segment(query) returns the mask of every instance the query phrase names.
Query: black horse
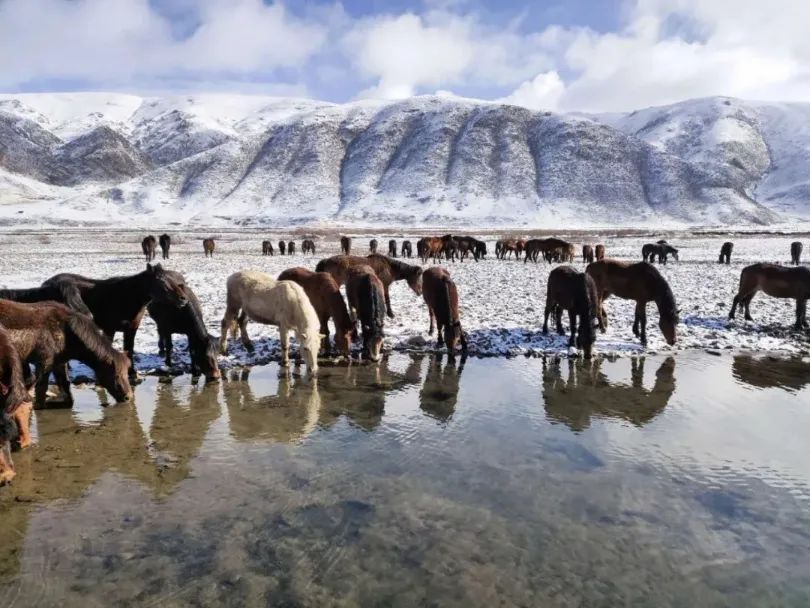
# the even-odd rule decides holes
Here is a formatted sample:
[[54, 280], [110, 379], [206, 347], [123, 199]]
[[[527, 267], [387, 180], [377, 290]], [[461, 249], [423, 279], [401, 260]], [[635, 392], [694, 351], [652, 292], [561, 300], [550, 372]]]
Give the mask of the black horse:
[[664, 242], [658, 242], [645, 244], [642, 248], [642, 253], [643, 261], [654, 263], [656, 257], [658, 258], [658, 262], [665, 265], [667, 262], [668, 255], [672, 255], [677, 262], [678, 260], [678, 250]]
[[171, 244], [171, 236], [165, 233], [159, 236], [159, 245], [162, 251], [162, 259], [169, 259], [169, 256]]
[[723, 264], [729, 265], [734, 246], [733, 242], [728, 241], [724, 243], [721, 247], [718, 263]]

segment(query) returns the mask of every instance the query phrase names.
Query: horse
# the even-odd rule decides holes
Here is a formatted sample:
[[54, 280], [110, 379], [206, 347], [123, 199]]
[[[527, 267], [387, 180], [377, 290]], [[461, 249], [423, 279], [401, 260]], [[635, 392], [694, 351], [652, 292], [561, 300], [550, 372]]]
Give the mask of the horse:
[[548, 278], [543, 330], [544, 335], [548, 333], [548, 320], [550, 315], [554, 314], [558, 334], [564, 335], [562, 323], [562, 311], [567, 310], [569, 314], [570, 332], [569, 347], [575, 346], [582, 349], [585, 358], [591, 358], [593, 344], [595, 340], [594, 324], [597, 319], [597, 310], [598, 296], [595, 282], [589, 274], [579, 272], [571, 266], [559, 266], [551, 271]]
[[273, 256], [275, 254], [272, 242], [268, 240], [264, 240], [262, 243], [262, 255], [268, 255]]
[[659, 312], [659, 326], [668, 344], [673, 346], [676, 341], [676, 326], [678, 322], [678, 313], [674, 296], [667, 282], [656, 268], [644, 262], [632, 263], [607, 259], [589, 264], [586, 269], [586, 273], [591, 276], [596, 285], [598, 298], [597, 312], [600, 328], [604, 331], [607, 325], [607, 316], [604, 309], [604, 301], [611, 295], [636, 301], [635, 319], [633, 326], [634, 335], [639, 336], [642, 343], [646, 343], [646, 303], [653, 300], [656, 304]]
[[278, 243], [279, 254], [283, 256], [286, 255], [286, 242], [282, 240], [281, 239]]
[[455, 262], [459, 249], [459, 244], [456, 238], [449, 234], [441, 237], [442, 245], [442, 250], [444, 253], [446, 260], [450, 260]]
[[301, 248], [302, 254], [310, 253], [314, 255], [316, 253], [316, 249], [314, 241], [310, 239], [304, 239], [302, 242], [302, 246]]
[[525, 239], [518, 239], [515, 244], [515, 250], [516, 258], [519, 260], [522, 254], [525, 249], [526, 241]]
[[345, 255], [350, 255], [351, 249], [352, 241], [351, 237], [345, 236], [341, 236], [340, 241], [341, 248], [341, 252]]
[[791, 243], [790, 247], [791, 261], [792, 265], [798, 266], [800, 264], [800, 260], [803, 249], [803, 245], [800, 241], [796, 241]]
[[159, 236], [159, 243], [162, 253], [162, 259], [169, 259], [170, 250], [171, 244], [171, 236], [165, 233]]
[[437, 346], [445, 343], [449, 357], [454, 357], [457, 344], [461, 345], [462, 354], [467, 352], [467, 345], [466, 336], [463, 331], [460, 322], [458, 302], [458, 290], [448, 271], [439, 267], [431, 267], [423, 272], [422, 277], [423, 284], [422, 295], [428, 309], [430, 324], [428, 334], [433, 336], [434, 326], [434, 318], [437, 331]]
[[[42, 287], [53, 287], [63, 293], [74, 294], [79, 300], [68, 299], [63, 302], [72, 309], [81, 311], [78, 301], [91, 314], [93, 319], [111, 341], [117, 332], [122, 331], [124, 335], [124, 350], [133, 364], [134, 340], [148, 303], [154, 300], [165, 301], [176, 307], [185, 306], [188, 300], [184, 288], [178, 286], [168, 273], [158, 264], [154, 266], [147, 264], [146, 270], [135, 275], [114, 277], [106, 279], [94, 279], [67, 273], [55, 275], [44, 282]], [[133, 366], [130, 370], [131, 376], [135, 376], [135, 371]]]
[[406, 257], [410, 259], [412, 256], [412, 245], [410, 240], [404, 240], [401, 244], [401, 249], [400, 256], [404, 258]]
[[584, 263], [592, 263], [595, 259], [594, 247], [588, 244], [586, 244], [582, 246], [582, 258]]
[[7, 331], [0, 325], [0, 486], [9, 483], [16, 475], [10, 453], [11, 442], [16, 439], [21, 448], [29, 447], [31, 441], [29, 427], [32, 404], [24, 383], [22, 361]]
[[759, 290], [772, 297], [781, 298], [791, 298], [796, 300], [796, 319], [794, 327], [799, 330], [808, 326], [806, 314], [807, 302], [810, 297], [810, 268], [804, 267], [792, 268], [766, 263], [758, 263], [745, 267], [741, 272], [738, 291], [734, 298], [728, 319], [734, 319], [736, 311], [738, 305], [744, 308], [746, 320], [752, 320], [750, 313], [750, 302]]
[[66, 304], [72, 309], [88, 316], [92, 318], [92, 313], [82, 299], [81, 294], [77, 287], [73, 284], [62, 284], [58, 285], [52, 285], [29, 288], [13, 289], [0, 289], [0, 299], [9, 300], [21, 303], [36, 303], [50, 301], [60, 302]]
[[213, 238], [207, 238], [203, 240], [203, 246], [204, 252], [206, 257], [213, 257], [214, 252], [215, 248], [215, 242]]
[[377, 239], [371, 239], [369, 243], [369, 250], [371, 254], [376, 254], [378, 249], [378, 243]]
[[501, 245], [500, 254], [500, 259], [506, 259], [507, 255], [515, 254], [516, 260], [518, 256], [517, 249], [517, 240], [513, 239], [508, 239], [500, 241]]
[[356, 264], [347, 268], [346, 275], [346, 290], [347, 298], [352, 317], [355, 322], [359, 319], [363, 341], [363, 357], [375, 362], [379, 361], [384, 335], [384, 325], [386, 310], [386, 293], [383, 283], [371, 266], [364, 264]]
[[142, 250], [146, 258], [146, 262], [150, 262], [156, 257], [156, 253], [157, 241], [153, 235], [149, 235], [143, 239], [141, 244], [142, 246]]
[[456, 237], [460, 254], [460, 258], [462, 261], [470, 254], [472, 254], [474, 260], [478, 262], [480, 258], [481, 245], [485, 246], [483, 242], [470, 236], [464, 236], [460, 237]]
[[[126, 401], [132, 398], [132, 390], [127, 377], [130, 362], [127, 356], [113, 348], [111, 340], [102, 334], [96, 324], [85, 315], [71, 310], [65, 305], [55, 302], [24, 304], [0, 299], [0, 325], [6, 328], [10, 339], [25, 366], [33, 364], [36, 372], [30, 381], [35, 385], [35, 407], [40, 408], [45, 406], [49, 375], [53, 372], [59, 387], [63, 393], [65, 402], [72, 405], [73, 401], [67, 371], [67, 361], [75, 359], [91, 367], [96, 375], [97, 383], [105, 388], [119, 402]], [[24, 367], [24, 376], [28, 369]]]
[[294, 241], [289, 241], [287, 247], [287, 255], [291, 256], [295, 254], [296, 249], [296, 245]]
[[246, 331], [248, 320], [278, 326], [282, 352], [281, 366], [289, 366], [289, 330], [294, 331], [299, 344], [299, 349], [310, 372], [314, 374], [318, 369], [317, 357], [321, 342], [318, 317], [303, 288], [293, 281], [277, 281], [267, 274], [257, 271], [239, 271], [229, 276], [226, 283], [227, 289], [226, 311], [221, 322], [220, 352], [227, 353], [228, 331], [234, 339], [238, 326], [242, 343], [248, 351], [253, 351], [254, 347]]
[[171, 369], [173, 347], [172, 334], [186, 334], [191, 364], [191, 373], [195, 378], [202, 373], [208, 382], [217, 381], [221, 376], [218, 364], [218, 338], [209, 334], [205, 325], [201, 305], [196, 295], [185, 283], [185, 278], [181, 273], [168, 270], [164, 272], [185, 292], [188, 301], [187, 305], [179, 308], [165, 301], [152, 301], [147, 306], [147, 310], [157, 326], [159, 354], [164, 356], [166, 365]]
[[733, 251], [734, 244], [729, 241], [722, 244], [719, 256], [718, 263], [723, 264], [729, 265], [730, 263], [731, 255]]
[[441, 255], [444, 251], [444, 243], [442, 239], [438, 237], [424, 237], [417, 242], [417, 253], [423, 263], [427, 263], [429, 257], [436, 261], [440, 261]]
[[397, 243], [395, 239], [390, 239], [388, 243], [388, 255], [393, 258], [397, 258]]
[[497, 240], [495, 244], [495, 251], [496, 259], [501, 259], [501, 255], [503, 248], [503, 241], [501, 240]]
[[338, 285], [330, 273], [322, 272], [314, 272], [302, 267], [296, 267], [283, 271], [278, 277], [278, 281], [293, 281], [303, 288], [318, 317], [320, 324], [320, 332], [323, 336], [322, 346], [324, 350], [328, 350], [329, 336], [328, 320], [331, 318], [335, 326], [335, 346], [340, 353], [348, 358], [351, 352], [351, 343], [357, 336], [356, 326], [350, 316]]
[[372, 267], [384, 286], [384, 290], [387, 314], [390, 318], [394, 317], [390, 302], [389, 288], [392, 281], [405, 280], [416, 295], [422, 295], [422, 267], [412, 265], [377, 254], [373, 254], [366, 257], [338, 255], [320, 261], [315, 268], [317, 272], [329, 272], [340, 286], [345, 283], [348, 270], [353, 266], [362, 265], [368, 265]]
[[477, 255], [477, 260], [483, 259], [487, 254], [487, 247], [485, 242], [480, 240], [474, 239], [474, 250], [476, 257]]
[[678, 262], [678, 250], [663, 241], [655, 243], [647, 243], [642, 248], [642, 254], [643, 260], [644, 262], [654, 263], [656, 255], [660, 264], [667, 264], [668, 255], [673, 255], [674, 259]]
[[605, 257], [605, 246], [602, 244], [597, 244], [595, 247], [595, 257], [597, 261], [602, 261]]

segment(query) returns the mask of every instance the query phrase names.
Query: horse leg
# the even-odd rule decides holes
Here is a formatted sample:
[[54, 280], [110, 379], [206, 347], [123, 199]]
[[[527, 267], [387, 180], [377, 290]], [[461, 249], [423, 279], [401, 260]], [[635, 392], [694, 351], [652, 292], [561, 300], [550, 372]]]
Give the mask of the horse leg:
[[36, 363], [35, 368], [35, 375], [36, 379], [35, 390], [35, 406], [38, 408], [43, 408], [46, 404], [48, 385], [50, 365], [46, 366], [46, 362], [41, 361]]
[[386, 313], [389, 318], [394, 318], [394, 314], [391, 307], [389, 289], [389, 285], [384, 283], [384, 296], [386, 307]]
[[285, 324], [279, 326], [281, 348], [282, 350], [282, 355], [281, 366], [286, 368], [289, 364], [289, 331]]
[[320, 328], [320, 332], [323, 336], [321, 344], [321, 350], [324, 352], [329, 352], [329, 330], [328, 323], [329, 317], [328, 313], [319, 315]]
[[58, 386], [62, 394], [62, 400], [66, 405], [73, 406], [73, 399], [71, 391], [71, 386], [68, 375], [68, 366], [67, 362], [65, 362], [55, 366], [53, 371], [57, 386]]
[[433, 309], [431, 306], [428, 306], [429, 318], [430, 323], [429, 328], [429, 335], [433, 335], [435, 324], [435, 317]]
[[130, 379], [136, 378], [137, 374], [135, 370], [134, 353], [134, 340], [140, 321], [140, 316], [136, 321], [132, 322], [123, 332], [123, 342], [124, 350], [130, 361], [130, 366], [128, 373]]
[[750, 313], [750, 304], [756, 292], [745, 297], [743, 304], [744, 304], [745, 313], [744, 316], [745, 320], [751, 321], [753, 320]]
[[565, 335], [564, 329], [562, 323], [562, 318], [563, 308], [558, 304], [555, 310], [555, 319], [556, 327], [558, 335]]
[[242, 310], [238, 318], [238, 325], [240, 333], [240, 337], [242, 342], [244, 346], [249, 352], [253, 352], [254, 347], [248, 335], [247, 330], [247, 324], [248, 320], [246, 312]]
[[[640, 337], [642, 345], [647, 343], [646, 330], [646, 303], [639, 301], [636, 306], [636, 323], [638, 323], [640, 327], [640, 333], [633, 332]], [[635, 322], [634, 324], [634, 331], [635, 329]]]
[[32, 410], [32, 402], [24, 402], [17, 407], [13, 413], [13, 418], [18, 426], [18, 435], [17, 442], [20, 448], [25, 448], [31, 446], [30, 421]]
[[444, 341], [443, 336], [448, 330], [448, 327], [437, 321], [437, 341], [436, 345], [440, 349]]
[[[171, 369], [172, 363], [173, 345], [172, 336], [170, 332], [164, 336], [165, 365]], [[191, 357], [192, 361], [195, 358]]]
[[548, 334], [548, 319], [553, 309], [553, 305], [549, 303], [549, 299], [547, 298], [544, 314], [544, 322], [542, 330], [543, 334]]
[[570, 336], [568, 347], [572, 347], [576, 346], [577, 320], [577, 316], [575, 311], [573, 308], [569, 310]]
[[795, 329], [799, 330], [803, 329], [803, 321], [805, 316], [806, 308], [806, 300], [797, 297], [796, 302], [796, 316]]

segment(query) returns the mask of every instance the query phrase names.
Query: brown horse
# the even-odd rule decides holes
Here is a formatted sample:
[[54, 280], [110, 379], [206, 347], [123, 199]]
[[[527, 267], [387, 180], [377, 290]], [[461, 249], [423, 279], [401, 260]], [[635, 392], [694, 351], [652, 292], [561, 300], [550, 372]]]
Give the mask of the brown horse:
[[316, 253], [316, 249], [314, 241], [310, 239], [303, 239], [301, 248], [302, 254], [310, 253], [314, 255]]
[[262, 243], [262, 255], [267, 255], [274, 256], [274, 250], [272, 242], [268, 240], [264, 240]]
[[410, 240], [404, 240], [401, 245], [401, 254], [400, 252], [401, 257], [406, 258], [404, 257], [411, 258], [412, 256], [412, 245]]
[[589, 275], [578, 271], [570, 266], [560, 266], [551, 271], [548, 278], [543, 330], [544, 335], [548, 333], [548, 321], [550, 314], [554, 313], [558, 335], [564, 335], [562, 316], [563, 309], [569, 312], [570, 332], [569, 347], [576, 346], [582, 350], [586, 359], [592, 357], [592, 347], [595, 340], [594, 323], [597, 319], [597, 310], [598, 296], [595, 283]]
[[597, 244], [595, 247], [595, 257], [597, 261], [603, 260], [605, 257], [605, 246], [602, 244]]
[[369, 245], [369, 250], [371, 254], [376, 254], [378, 249], [378, 243], [377, 239], [371, 239]]
[[731, 255], [733, 251], [734, 244], [729, 241], [722, 244], [719, 256], [718, 263], [723, 264], [729, 265], [730, 263]]
[[126, 355], [114, 349], [111, 342], [87, 316], [76, 312], [59, 303], [22, 304], [0, 299], [0, 323], [7, 329], [9, 337], [22, 362], [36, 366], [33, 381], [36, 386], [36, 407], [45, 407], [49, 375], [53, 372], [67, 404], [73, 404], [67, 372], [67, 361], [74, 359], [86, 364], [94, 370], [98, 385], [105, 387], [117, 401], [126, 401], [132, 397], [132, 391], [127, 376], [130, 364]]
[[385, 301], [388, 316], [393, 318], [394, 314], [390, 304], [389, 288], [392, 282], [400, 280], [405, 280], [416, 295], [422, 295], [422, 268], [389, 258], [379, 254], [372, 254], [367, 257], [339, 255], [322, 260], [316, 265], [316, 272], [329, 272], [340, 286], [346, 282], [347, 273], [352, 266], [367, 265], [373, 269], [384, 286]]
[[145, 256], [147, 262], [151, 262], [156, 256], [157, 240], [153, 235], [149, 235], [143, 239], [141, 244], [142, 246], [142, 250]]
[[429, 335], [433, 335], [434, 327], [434, 318], [437, 329], [437, 343], [440, 347], [443, 341], [446, 346], [449, 357], [454, 357], [457, 344], [461, 345], [462, 354], [467, 352], [467, 340], [460, 323], [458, 300], [458, 290], [448, 271], [439, 267], [431, 267], [423, 272], [422, 276], [423, 286], [422, 294], [428, 309], [430, 321]]
[[646, 343], [646, 304], [652, 300], [656, 303], [659, 313], [659, 326], [668, 344], [673, 345], [676, 340], [676, 326], [678, 322], [678, 314], [674, 296], [667, 282], [655, 267], [645, 262], [631, 263], [608, 259], [591, 263], [587, 266], [586, 271], [593, 279], [596, 285], [598, 297], [598, 317], [602, 331], [607, 325], [607, 318], [604, 308], [604, 301], [611, 295], [636, 301], [635, 319], [632, 332], [641, 339], [642, 343]]
[[738, 304], [744, 308], [746, 320], [752, 320], [750, 313], [750, 302], [759, 290], [769, 295], [778, 298], [791, 298], [796, 300], [796, 314], [795, 329], [801, 329], [808, 326], [806, 315], [807, 301], [810, 297], [810, 267], [790, 268], [768, 263], [758, 263], [744, 268], [741, 273], [738, 291], [734, 298], [729, 318], [734, 319]]
[[169, 259], [170, 250], [171, 244], [171, 236], [165, 233], [159, 236], [159, 243], [162, 253], [162, 259]]
[[22, 449], [31, 444], [29, 429], [30, 417], [32, 406], [28, 392], [25, 387], [21, 357], [14, 347], [7, 331], [0, 325], [0, 486], [10, 482], [15, 476], [14, 466], [10, 453], [11, 442], [16, 439]]
[[590, 263], [595, 261], [595, 256], [593, 247], [589, 244], [585, 244], [582, 248], [582, 258], [584, 263]]
[[800, 241], [796, 241], [791, 243], [790, 249], [791, 259], [791, 263], [797, 266], [799, 265], [803, 249], [803, 245]]
[[385, 293], [385, 287], [373, 268], [369, 265], [355, 264], [346, 269], [346, 292], [352, 317], [355, 321], [359, 320], [362, 331], [363, 343], [363, 356], [375, 362], [379, 360], [384, 336], [384, 323], [386, 311]]
[[203, 246], [204, 252], [206, 257], [213, 257], [214, 252], [215, 248], [215, 242], [213, 238], [207, 238], [203, 240]]
[[346, 357], [350, 357], [352, 340], [357, 336], [356, 325], [351, 319], [338, 285], [330, 273], [322, 272], [314, 272], [302, 267], [296, 267], [283, 271], [278, 277], [279, 281], [288, 280], [296, 282], [303, 288], [314, 308], [320, 322], [320, 332], [324, 337], [322, 344], [323, 350], [328, 350], [329, 336], [328, 320], [331, 318], [335, 326], [335, 348]]
[[427, 262], [429, 258], [440, 262], [442, 253], [444, 252], [444, 241], [439, 237], [424, 237], [417, 242], [417, 255], [421, 258], [423, 263]]
[[287, 255], [294, 255], [296, 250], [296, 245], [294, 241], [289, 241], [287, 247]]
[[280, 255], [282, 255], [282, 256], [286, 254], [286, 242], [282, 240], [281, 239], [278, 243], [278, 247]]
[[345, 236], [341, 236], [340, 241], [341, 248], [341, 252], [345, 255], [350, 255], [351, 251], [352, 241], [351, 237]]

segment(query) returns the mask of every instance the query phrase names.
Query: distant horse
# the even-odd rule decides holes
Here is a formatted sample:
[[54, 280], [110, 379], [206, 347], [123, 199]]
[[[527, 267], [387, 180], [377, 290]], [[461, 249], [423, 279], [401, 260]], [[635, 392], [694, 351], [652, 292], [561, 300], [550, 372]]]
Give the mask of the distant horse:
[[442, 239], [438, 237], [424, 237], [417, 242], [417, 252], [423, 263], [427, 262], [429, 258], [440, 262], [442, 253], [444, 252], [444, 243]]
[[597, 244], [595, 247], [595, 257], [597, 261], [602, 261], [605, 257], [605, 246], [602, 244]]
[[467, 340], [460, 323], [458, 300], [458, 290], [448, 271], [439, 267], [431, 267], [423, 272], [422, 278], [423, 282], [423, 298], [427, 306], [430, 320], [429, 335], [433, 335], [434, 327], [434, 319], [437, 330], [437, 342], [439, 346], [444, 342], [449, 356], [454, 357], [456, 347], [460, 342], [462, 353], [467, 353]]
[[455, 261], [459, 254], [459, 245], [458, 240], [453, 236], [448, 234], [441, 237], [442, 245], [442, 249], [446, 259], [455, 262]]
[[373, 269], [384, 286], [385, 301], [388, 316], [393, 318], [394, 314], [390, 305], [389, 287], [392, 282], [404, 279], [416, 295], [422, 295], [422, 267], [412, 265], [377, 254], [372, 254], [367, 257], [338, 255], [322, 260], [316, 265], [316, 272], [329, 272], [339, 285], [345, 284], [348, 270], [353, 266], [362, 265], [369, 265]]
[[390, 239], [388, 243], [388, 255], [393, 258], [397, 258], [397, 243], [395, 239]]
[[166, 274], [184, 291], [188, 300], [187, 305], [179, 308], [165, 301], [152, 301], [147, 305], [148, 312], [157, 325], [159, 353], [164, 356], [166, 365], [171, 369], [173, 347], [172, 334], [186, 334], [191, 364], [191, 376], [199, 376], [201, 372], [209, 382], [218, 380], [221, 376], [218, 364], [218, 338], [209, 334], [204, 321], [201, 304], [195, 294], [185, 283], [185, 278], [181, 273], [167, 270]]
[[278, 243], [279, 254], [283, 256], [286, 255], [286, 242], [282, 240], [281, 239]]
[[513, 239], [507, 239], [499, 241], [501, 245], [500, 250], [500, 259], [506, 259], [508, 254], [510, 257], [513, 253], [516, 259], [518, 258], [517, 247], [517, 240]]
[[170, 250], [171, 244], [171, 236], [165, 233], [159, 236], [159, 244], [162, 251], [162, 259], [169, 259]]
[[503, 241], [501, 240], [497, 240], [495, 244], [495, 251], [496, 259], [501, 259], [501, 255], [503, 248]]
[[204, 252], [206, 257], [213, 257], [214, 252], [215, 248], [215, 242], [213, 238], [207, 238], [203, 240], [203, 246]]
[[376, 254], [378, 249], [378, 243], [377, 239], [371, 239], [369, 245], [369, 250], [371, 254]]
[[569, 346], [581, 348], [586, 359], [592, 357], [592, 347], [595, 340], [594, 324], [597, 320], [598, 308], [598, 296], [595, 282], [589, 274], [579, 272], [571, 266], [559, 266], [551, 271], [548, 278], [543, 330], [544, 335], [548, 333], [548, 320], [550, 315], [554, 314], [557, 331], [560, 335], [564, 335], [562, 320], [563, 309], [569, 312], [570, 333]]
[[522, 257], [521, 256], [525, 249], [526, 241], [525, 239], [518, 239], [515, 244], [515, 253], [518, 260]]
[[659, 326], [668, 344], [673, 345], [676, 340], [676, 326], [678, 322], [678, 314], [674, 296], [667, 282], [656, 268], [644, 262], [632, 263], [606, 259], [588, 264], [586, 271], [596, 283], [598, 298], [598, 317], [602, 331], [607, 325], [607, 318], [604, 308], [604, 301], [611, 295], [636, 301], [636, 307], [633, 333], [641, 339], [642, 343], [646, 343], [646, 303], [653, 300], [656, 304], [659, 312]]
[[363, 357], [375, 362], [379, 361], [384, 335], [384, 324], [386, 311], [385, 292], [383, 284], [371, 266], [358, 264], [348, 267], [346, 274], [346, 290], [349, 307], [353, 319], [359, 320], [363, 339]]
[[302, 246], [301, 248], [302, 254], [310, 253], [314, 255], [316, 253], [316, 249], [314, 241], [310, 239], [304, 239], [302, 242]]
[[643, 261], [654, 263], [656, 256], [659, 263], [666, 265], [668, 257], [671, 254], [677, 262], [678, 260], [678, 250], [664, 242], [660, 242], [656, 243], [647, 243], [642, 248], [642, 253]]
[[582, 257], [584, 263], [592, 263], [595, 259], [594, 247], [588, 244], [584, 244], [582, 248]]
[[474, 250], [478, 260], [484, 259], [487, 254], [487, 247], [486, 242], [476, 239], [474, 241]]
[[147, 262], [151, 262], [156, 256], [157, 239], [153, 235], [149, 235], [143, 239], [141, 244], [142, 246], [142, 250], [145, 256]]
[[804, 267], [792, 268], [766, 263], [759, 263], [745, 267], [741, 273], [738, 291], [734, 298], [729, 318], [733, 320], [738, 305], [744, 308], [746, 320], [752, 320], [750, 313], [750, 302], [759, 290], [769, 295], [778, 298], [790, 298], [796, 300], [796, 315], [795, 328], [799, 330], [808, 326], [806, 314], [807, 302], [810, 297], [810, 268]]
[[346, 255], [349, 255], [351, 252], [352, 241], [351, 237], [341, 236], [340, 241], [341, 248], [341, 252]]
[[291, 256], [295, 254], [296, 249], [296, 245], [294, 241], [289, 241], [287, 247], [287, 254]]
[[797, 266], [799, 265], [803, 249], [803, 244], [798, 241], [791, 243], [790, 249], [791, 257], [791, 263]]
[[35, 372], [31, 383], [35, 385], [35, 407], [45, 407], [49, 376], [53, 373], [67, 403], [73, 403], [67, 371], [68, 360], [75, 359], [91, 367], [95, 373], [98, 385], [105, 387], [118, 402], [132, 398], [132, 390], [127, 377], [130, 362], [126, 355], [114, 349], [111, 340], [102, 334], [98, 326], [87, 316], [71, 310], [63, 304], [52, 302], [33, 304], [24, 304], [8, 301], [0, 301], [0, 323], [8, 332], [8, 336], [24, 365], [24, 377], [28, 370], [27, 365], [34, 364]]
[[730, 241], [724, 243], [721, 248], [718, 263], [727, 265], [730, 264], [731, 255], [733, 251], [734, 244]]
[[404, 240], [401, 245], [401, 254], [400, 252], [401, 257], [406, 258], [404, 257], [411, 258], [412, 256], [412, 245], [410, 240]]
[[11, 442], [16, 439], [21, 449], [29, 446], [31, 442], [29, 427], [32, 406], [29, 394], [25, 387], [22, 361], [7, 331], [0, 326], [0, 485], [4, 485], [12, 480], [16, 474], [10, 452]]
[[300, 351], [309, 370], [314, 374], [318, 369], [317, 355], [320, 348], [321, 338], [318, 317], [303, 288], [293, 281], [277, 281], [265, 273], [254, 271], [239, 271], [229, 276], [226, 283], [227, 289], [226, 310], [221, 323], [220, 349], [223, 354], [227, 351], [228, 333], [235, 339], [238, 326], [243, 344], [250, 352], [254, 347], [246, 331], [248, 319], [263, 324], [275, 325], [279, 328], [282, 356], [281, 364], [286, 367], [289, 363], [289, 330], [294, 331], [299, 344]]
[[264, 240], [262, 243], [262, 255], [268, 255], [273, 256], [275, 252], [274, 253], [274, 248], [272, 242], [268, 240]]
[[331, 317], [335, 327], [335, 345], [338, 351], [348, 358], [351, 353], [351, 343], [357, 334], [355, 324], [351, 319], [338, 285], [330, 273], [322, 272], [314, 272], [302, 267], [296, 267], [283, 271], [278, 277], [278, 281], [293, 281], [303, 288], [315, 310], [320, 323], [320, 332], [323, 337], [322, 346], [324, 350], [328, 350], [329, 340], [329, 331], [328, 322]]

